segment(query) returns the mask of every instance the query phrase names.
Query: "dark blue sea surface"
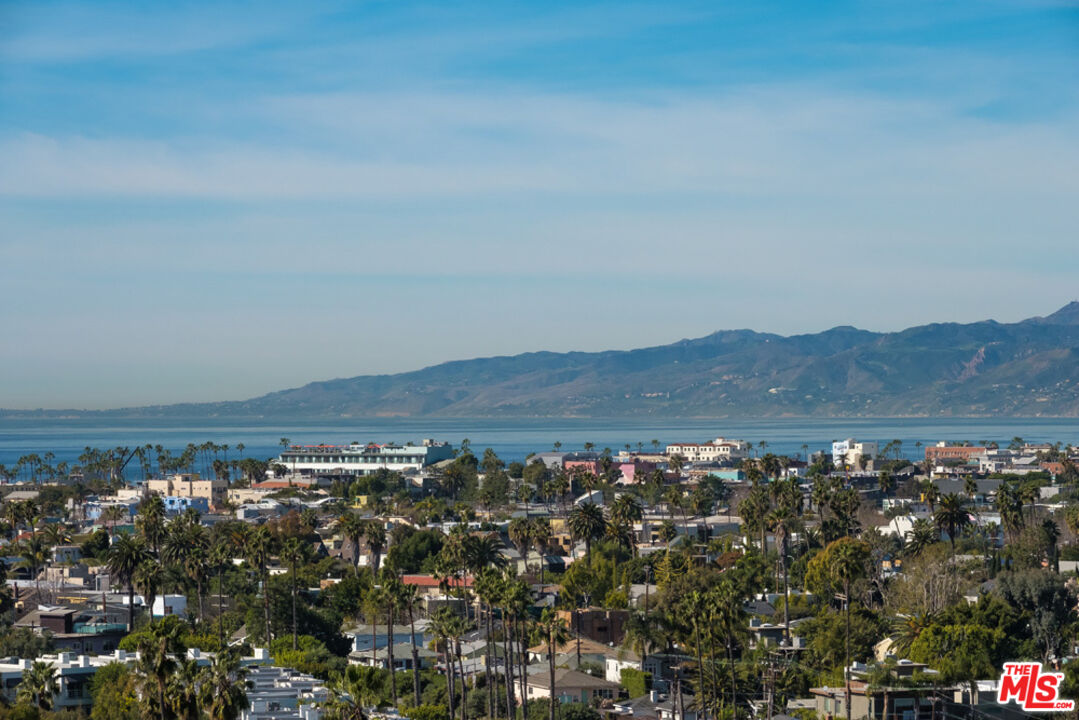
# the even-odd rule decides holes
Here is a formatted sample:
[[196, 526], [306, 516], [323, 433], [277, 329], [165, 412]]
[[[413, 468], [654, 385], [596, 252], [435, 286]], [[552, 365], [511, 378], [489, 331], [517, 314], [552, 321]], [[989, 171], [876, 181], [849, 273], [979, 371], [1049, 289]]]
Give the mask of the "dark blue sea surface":
[[245, 444], [243, 456], [264, 459], [278, 455], [281, 437], [298, 444], [345, 444], [351, 442], [416, 442], [426, 438], [449, 441], [456, 446], [468, 437], [475, 452], [490, 447], [507, 461], [523, 460], [529, 453], [550, 450], [557, 440], [564, 450], [581, 450], [585, 442], [617, 451], [640, 443], [649, 451], [655, 439], [660, 443], [705, 441], [721, 436], [758, 443], [765, 440], [769, 452], [801, 456], [805, 444], [810, 451], [829, 450], [831, 441], [848, 437], [884, 443], [899, 438], [904, 455], [913, 458], [923, 454], [914, 443], [931, 444], [941, 440], [997, 441], [1005, 444], [1017, 435], [1028, 441], [1079, 443], [1079, 418], [1036, 418], [964, 419], [960, 418], [720, 419], [448, 419], [386, 418], [288, 421], [153, 419], [0, 419], [0, 464], [12, 466], [21, 455], [53, 453], [56, 461], [76, 462], [85, 447], [108, 448], [152, 444], [179, 452], [189, 443], [201, 444], [207, 441], [230, 445], [229, 459], [239, 457], [235, 446]]

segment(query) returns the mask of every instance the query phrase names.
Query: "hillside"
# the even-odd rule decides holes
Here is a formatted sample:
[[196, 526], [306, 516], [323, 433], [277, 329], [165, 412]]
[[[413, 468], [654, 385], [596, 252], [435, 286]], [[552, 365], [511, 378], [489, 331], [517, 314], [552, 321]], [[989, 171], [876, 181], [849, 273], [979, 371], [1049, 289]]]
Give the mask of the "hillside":
[[876, 333], [840, 326], [820, 333], [787, 337], [744, 330], [724, 331], [663, 346], [624, 351], [554, 353], [544, 352], [449, 362], [408, 373], [322, 381], [244, 401], [123, 409], [107, 413], [134, 416], [261, 416], [304, 417], [401, 415], [478, 417], [495, 415], [512, 416], [876, 416], [949, 415], [1079, 416], [1079, 302], [1073, 302], [1051, 315], [1008, 325], [990, 321], [967, 324], [930, 324], [893, 333]]

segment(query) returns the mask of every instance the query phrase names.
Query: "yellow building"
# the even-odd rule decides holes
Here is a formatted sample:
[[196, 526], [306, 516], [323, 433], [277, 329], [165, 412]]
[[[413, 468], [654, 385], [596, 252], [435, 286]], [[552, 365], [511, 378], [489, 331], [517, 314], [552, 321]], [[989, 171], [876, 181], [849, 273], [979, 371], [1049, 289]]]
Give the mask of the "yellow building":
[[164, 496], [200, 498], [205, 498], [211, 507], [220, 507], [226, 500], [228, 489], [228, 482], [222, 479], [202, 479], [198, 473], [186, 473], [176, 475], [163, 479], [152, 479], [147, 481], [147, 488], [149, 492]]

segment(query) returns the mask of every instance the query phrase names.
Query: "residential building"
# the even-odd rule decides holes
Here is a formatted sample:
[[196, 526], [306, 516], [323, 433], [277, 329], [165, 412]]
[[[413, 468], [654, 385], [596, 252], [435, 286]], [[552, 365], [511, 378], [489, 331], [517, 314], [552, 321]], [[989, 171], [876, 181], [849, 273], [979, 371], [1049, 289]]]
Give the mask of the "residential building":
[[146, 488], [148, 492], [168, 498], [172, 497], [195, 498], [204, 498], [211, 508], [218, 508], [222, 506], [227, 498], [228, 482], [223, 479], [202, 479], [198, 473], [183, 473], [160, 479], [151, 479], [146, 482]]
[[925, 460], [934, 465], [939, 462], [953, 460], [960, 460], [964, 462], [969, 462], [973, 459], [986, 455], [988, 449], [983, 446], [951, 446], [939, 441], [937, 445], [925, 446]]
[[600, 608], [588, 608], [575, 611], [567, 610], [557, 610], [558, 617], [566, 623], [567, 628], [583, 637], [605, 645], [610, 644], [619, 645], [625, 636], [625, 625], [628, 620], [629, 610], [607, 610]]
[[677, 455], [692, 463], [730, 462], [747, 457], [749, 450], [749, 444], [743, 441], [731, 440], [719, 437], [712, 441], [703, 443], [675, 443], [667, 445], [665, 453], [668, 458]]
[[[572, 703], [591, 704], [594, 700], [598, 701], [617, 697], [620, 688], [618, 684], [602, 678], [595, 677], [579, 671], [565, 668], [557, 668], [555, 672], [555, 685], [558, 702], [565, 704]], [[528, 701], [551, 697], [549, 672], [545, 669], [530, 673], [526, 682]]]
[[856, 468], [859, 464], [859, 460], [864, 458], [867, 462], [878, 455], [878, 442], [860, 442], [851, 437], [842, 441], [833, 442], [832, 447], [833, 464], [839, 468]]
[[309, 475], [324, 473], [339, 475], [368, 475], [380, 470], [400, 472], [418, 471], [441, 461], [452, 459], [454, 455], [452, 446], [448, 443], [425, 439], [421, 445], [371, 444], [353, 444], [345, 446], [320, 445], [314, 446], [289, 446], [276, 461], [294, 474]]
[[[354, 664], [377, 667], [388, 670], [389, 664], [388, 642], [371, 653], [370, 648], [365, 651], [354, 651], [349, 654], [349, 663]], [[395, 635], [394, 650], [394, 669], [398, 672], [411, 672], [413, 668], [412, 647], [407, 631], [404, 635]], [[418, 663], [421, 670], [428, 669], [435, 664], [437, 657], [436, 653], [428, 649], [420, 640], [420, 633], [417, 631], [417, 651]], [[399, 641], [403, 637], [405, 642]]]
[[185, 595], [179, 594], [163, 594], [155, 597], [152, 609], [152, 615], [156, 618], [172, 615], [185, 619], [187, 615], [187, 599]]
[[89, 608], [75, 608], [59, 606], [42, 606], [38, 609], [31, 611], [16, 621], [14, 626], [30, 628], [38, 633], [49, 632], [54, 646], [59, 650], [67, 652], [91, 654], [111, 653], [117, 648], [120, 641], [127, 633], [127, 624], [119, 621], [117, 613], [104, 612]]
[[[872, 720], [888, 720], [892, 718], [903, 718], [907, 720], [930, 720], [935, 714], [933, 706], [933, 693], [941, 693], [941, 697], [951, 698], [955, 689], [944, 687], [939, 680], [918, 682], [917, 675], [937, 675], [936, 671], [922, 664], [900, 659], [894, 668], [895, 684], [889, 685], [868, 682], [870, 668], [860, 663], [855, 663], [850, 667], [851, 717]], [[827, 687], [810, 688], [810, 693], [815, 699], [815, 710], [819, 717], [844, 717], [846, 712], [846, 687]]]
[[[351, 662], [362, 664], [370, 664], [370, 657], [372, 644], [376, 650], [387, 648], [389, 641], [389, 636], [386, 624], [373, 626], [361, 625], [347, 632], [346, 635], [351, 636], [353, 641], [353, 648], [349, 656]], [[427, 647], [436, 639], [435, 635], [429, 631], [430, 622], [426, 619], [418, 619], [415, 623], [416, 645]], [[411, 645], [411, 626], [407, 624], [395, 624], [393, 628], [395, 651], [396, 656], [396, 645], [400, 643]], [[361, 657], [366, 654], [366, 658]]]
[[[64, 652], [40, 657], [39, 661], [53, 665], [59, 691], [53, 700], [53, 710], [88, 709], [91, 703], [90, 686], [95, 673], [102, 666], [115, 662], [131, 665], [134, 661], [137, 655], [116, 649], [113, 653], [106, 655], [89, 655]], [[34, 661], [30, 659], [9, 659], [0, 662], [0, 696], [10, 704], [14, 704], [19, 685], [22, 681], [24, 672], [30, 669]]]
[[182, 514], [191, 508], [203, 515], [210, 511], [208, 499], [203, 497], [173, 496], [163, 496], [163, 501], [166, 513], [171, 516]]

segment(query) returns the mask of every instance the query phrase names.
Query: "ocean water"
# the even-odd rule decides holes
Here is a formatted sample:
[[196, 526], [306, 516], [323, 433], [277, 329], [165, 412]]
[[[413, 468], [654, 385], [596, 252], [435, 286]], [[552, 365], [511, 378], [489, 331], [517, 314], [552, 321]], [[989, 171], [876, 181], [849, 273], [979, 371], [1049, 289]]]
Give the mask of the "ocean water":
[[85, 447], [112, 448], [119, 446], [161, 445], [178, 453], [189, 443], [211, 442], [230, 445], [229, 458], [237, 458], [236, 444], [245, 444], [244, 456], [264, 459], [278, 455], [283, 436], [297, 444], [346, 444], [350, 442], [420, 442], [426, 437], [458, 444], [467, 437], [477, 454], [489, 446], [506, 461], [523, 460], [529, 453], [550, 450], [558, 440], [563, 450], [581, 450], [586, 442], [616, 451], [641, 442], [647, 451], [657, 439], [661, 446], [671, 442], [702, 442], [721, 436], [758, 443], [765, 440], [768, 451], [799, 456], [807, 444], [809, 451], [830, 450], [831, 441], [848, 437], [884, 443], [896, 439], [903, 440], [902, 453], [912, 459], [922, 454], [914, 443], [930, 444], [943, 440], [996, 441], [1006, 444], [1016, 435], [1029, 441], [1079, 444], [1079, 418], [974, 418], [871, 418], [673, 419], [445, 419], [388, 418], [284, 421], [152, 419], [0, 419], [0, 464], [11, 466], [24, 454], [53, 452], [56, 461], [76, 462]]

